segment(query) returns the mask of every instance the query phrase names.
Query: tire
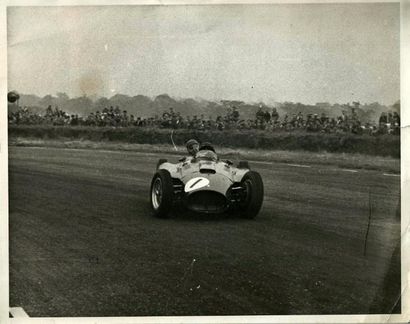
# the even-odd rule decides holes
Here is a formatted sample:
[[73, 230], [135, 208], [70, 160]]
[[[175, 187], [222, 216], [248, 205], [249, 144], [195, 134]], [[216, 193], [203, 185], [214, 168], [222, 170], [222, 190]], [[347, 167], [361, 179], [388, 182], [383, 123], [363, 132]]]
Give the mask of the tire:
[[155, 174], [153, 178], [151, 183], [150, 196], [150, 201], [154, 216], [161, 218], [168, 218], [173, 205], [174, 194], [172, 178], [170, 174], [167, 170], [158, 170]]
[[159, 166], [164, 163], [167, 162], [167, 159], [159, 159], [159, 162], [158, 160], [156, 168], [158, 171]]
[[238, 166], [238, 168], [243, 169], [250, 169], [250, 167], [248, 161], [239, 161]]
[[248, 171], [244, 176], [241, 182], [245, 190], [246, 195], [244, 201], [241, 205], [241, 216], [244, 218], [252, 219], [256, 217], [260, 210], [262, 206], [264, 195], [264, 189], [262, 179], [259, 173], [254, 171]]

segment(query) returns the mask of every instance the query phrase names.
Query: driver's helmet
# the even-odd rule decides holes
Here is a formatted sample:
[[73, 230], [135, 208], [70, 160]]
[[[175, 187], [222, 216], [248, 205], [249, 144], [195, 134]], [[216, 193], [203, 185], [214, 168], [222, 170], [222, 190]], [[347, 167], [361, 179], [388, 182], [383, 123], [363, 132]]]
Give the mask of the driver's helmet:
[[199, 150], [199, 151], [204, 150], [209, 150], [214, 152], [215, 153], [216, 153], [214, 147], [208, 142], [203, 143], [200, 147]]
[[186, 147], [189, 154], [193, 156], [198, 152], [199, 148], [199, 143], [195, 139], [191, 139], [186, 142]]
[[186, 144], [187, 149], [191, 149], [194, 145], [199, 145], [198, 141], [195, 140], [195, 139], [191, 139], [187, 141]]

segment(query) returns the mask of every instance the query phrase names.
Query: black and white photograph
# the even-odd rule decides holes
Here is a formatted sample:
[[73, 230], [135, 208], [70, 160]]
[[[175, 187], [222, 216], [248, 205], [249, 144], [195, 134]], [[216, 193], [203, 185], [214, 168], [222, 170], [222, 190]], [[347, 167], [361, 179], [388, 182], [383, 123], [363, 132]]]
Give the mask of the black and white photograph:
[[207, 317], [211, 323], [236, 318], [239, 323], [258, 318], [263, 322], [275, 321], [276, 316], [291, 316], [285, 321], [315, 321], [317, 316], [348, 323], [351, 314], [359, 321], [386, 321], [391, 315], [401, 319], [406, 306], [402, 288], [407, 284], [403, 244], [403, 131], [403, 43], [403, 2], [173, 4], [45, 5], [10, 5], [6, 6], [7, 107], [4, 99], [4, 123], [7, 127], [7, 143], [0, 148], [7, 155], [8, 201], [6, 229], [8, 233], [8, 299], [10, 319], [49, 318], [133, 318], [150, 319]]

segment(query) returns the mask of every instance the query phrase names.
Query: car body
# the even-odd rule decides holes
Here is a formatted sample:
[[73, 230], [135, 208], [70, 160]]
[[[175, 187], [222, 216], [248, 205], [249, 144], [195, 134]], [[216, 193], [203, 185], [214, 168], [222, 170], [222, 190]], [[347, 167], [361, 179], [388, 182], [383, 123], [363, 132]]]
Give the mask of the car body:
[[232, 162], [228, 160], [224, 161], [220, 160], [212, 150], [200, 150], [195, 157], [184, 158], [178, 163], [171, 163], [161, 159], [157, 165], [157, 170], [152, 180], [150, 196], [151, 206], [155, 215], [159, 217], [167, 217], [172, 209], [177, 205], [181, 206], [195, 212], [204, 213], [223, 213], [227, 211], [235, 211], [243, 217], [254, 218], [258, 213], [263, 203], [263, 182], [258, 172], [251, 171], [246, 161], [241, 161], [237, 167], [233, 166]]

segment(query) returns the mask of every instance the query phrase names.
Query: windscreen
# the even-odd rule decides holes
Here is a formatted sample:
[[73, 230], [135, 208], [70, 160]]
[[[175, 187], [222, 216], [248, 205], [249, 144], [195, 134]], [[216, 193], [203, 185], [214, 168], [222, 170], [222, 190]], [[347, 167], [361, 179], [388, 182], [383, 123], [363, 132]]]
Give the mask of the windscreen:
[[217, 156], [215, 152], [208, 150], [200, 150], [196, 155], [196, 159], [200, 160], [204, 160], [217, 161]]

